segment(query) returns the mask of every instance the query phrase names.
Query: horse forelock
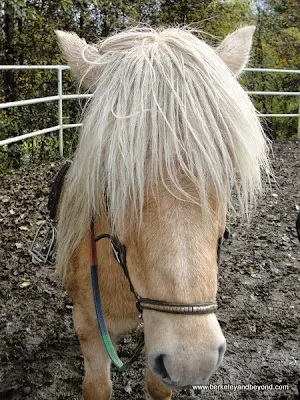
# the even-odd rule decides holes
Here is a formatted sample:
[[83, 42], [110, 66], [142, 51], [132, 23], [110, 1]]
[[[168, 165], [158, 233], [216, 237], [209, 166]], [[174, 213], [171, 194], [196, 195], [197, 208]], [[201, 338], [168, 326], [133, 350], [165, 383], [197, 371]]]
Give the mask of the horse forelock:
[[[150, 186], [153, 193], [159, 196], [158, 188], [160, 183], [171, 193], [182, 200], [197, 204], [205, 210], [208, 219], [213, 217], [210, 195], [212, 189], [217, 199], [226, 199], [229, 211], [234, 209], [232, 194], [236, 193], [241, 212], [248, 216], [257, 194], [261, 191], [261, 169], [269, 170], [267, 151], [268, 145], [255, 110], [247, 95], [213, 48], [187, 31], [179, 29], [168, 29], [161, 31], [150, 29], [133, 29], [118, 34], [98, 44], [99, 58], [90, 64], [96, 84], [93, 97], [86, 110], [79, 144], [67, 179], [60, 209], [58, 247], [58, 269], [64, 275], [68, 259], [88, 229], [93, 216], [102, 217], [107, 213], [113, 228], [118, 232], [124, 229], [126, 217], [142, 223], [145, 190]], [[184, 187], [187, 178], [196, 190], [190, 191]]]

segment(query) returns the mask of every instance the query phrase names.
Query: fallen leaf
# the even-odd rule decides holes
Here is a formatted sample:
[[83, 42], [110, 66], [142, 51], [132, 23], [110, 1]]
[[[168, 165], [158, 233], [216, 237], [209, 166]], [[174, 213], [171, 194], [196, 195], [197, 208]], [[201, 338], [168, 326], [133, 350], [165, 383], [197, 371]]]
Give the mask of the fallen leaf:
[[31, 281], [27, 280], [23, 281], [19, 286], [21, 288], [25, 288], [29, 286], [30, 284], [31, 286]]
[[40, 220], [42, 221], [37, 221], [36, 224], [37, 225], [39, 226], [46, 222], [46, 220]]
[[130, 384], [126, 384], [128, 385], [124, 388], [125, 392], [130, 393], [132, 392], [132, 386]]

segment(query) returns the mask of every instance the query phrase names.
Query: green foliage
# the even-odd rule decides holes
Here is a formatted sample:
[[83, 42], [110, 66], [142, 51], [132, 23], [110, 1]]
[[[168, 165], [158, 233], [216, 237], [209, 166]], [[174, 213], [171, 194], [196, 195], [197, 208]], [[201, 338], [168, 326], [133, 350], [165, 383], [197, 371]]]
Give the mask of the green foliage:
[[[63, 64], [54, 31], [60, 29], [76, 32], [88, 41], [94, 42], [100, 37], [104, 37], [127, 27], [141, 22], [156, 26], [180, 25], [187, 24], [201, 30], [205, 39], [212, 43], [218, 43], [224, 36], [240, 26], [253, 23], [257, 26], [252, 57], [250, 66], [273, 68], [300, 69], [300, 13], [299, 0], [136, 0], [130, 1], [114, 0], [6, 0], [0, 3], [0, 64]], [[55, 71], [42, 71], [8, 71], [0, 73], [0, 101], [2, 102], [57, 95], [57, 75]], [[0, 111], [0, 140], [58, 124], [57, 103], [52, 102]], [[58, 132], [0, 148], [1, 169], [16, 167], [25, 162], [38, 162], [48, 157], [52, 159], [58, 156]], [[290, 75], [247, 73], [242, 78], [242, 84], [250, 90], [287, 91], [297, 91], [300, 87], [300, 75]], [[297, 98], [262, 96], [253, 98], [260, 112], [285, 113], [298, 113], [298, 102]], [[268, 132], [274, 137], [293, 137], [297, 130], [297, 120], [292, 118], [268, 118], [267, 123]], [[71, 100], [63, 104], [64, 123], [74, 123], [79, 121], [81, 110], [79, 101]], [[76, 145], [78, 132], [73, 129], [64, 131], [66, 155], [72, 154]], [[64, 72], [64, 94], [73, 93], [78, 89], [69, 72]]]
[[[269, 68], [292, 69], [300, 69], [300, 9], [298, 0], [269, 0], [264, 2], [264, 6], [262, 8], [262, 1], [256, 0], [257, 29], [255, 37], [252, 65], [256, 67]], [[253, 82], [245, 81], [246, 87], [252, 90], [296, 92], [300, 90], [300, 75], [290, 74], [279, 74], [275, 73], [269, 74], [264, 73], [251, 78]], [[255, 97], [255, 102], [258, 109], [264, 113], [286, 113], [297, 114], [299, 105], [300, 97], [272, 96]], [[269, 131], [272, 137], [289, 138], [297, 135], [297, 126], [298, 122], [296, 118], [271, 118], [267, 119]]]

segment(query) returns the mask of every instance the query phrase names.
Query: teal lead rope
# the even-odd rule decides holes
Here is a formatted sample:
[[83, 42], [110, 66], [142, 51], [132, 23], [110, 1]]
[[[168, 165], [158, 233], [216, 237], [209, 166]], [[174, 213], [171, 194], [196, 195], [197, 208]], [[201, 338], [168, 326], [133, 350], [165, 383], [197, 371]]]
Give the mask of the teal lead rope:
[[91, 269], [92, 287], [93, 291], [94, 303], [99, 327], [104, 345], [107, 352], [112, 362], [118, 369], [122, 371], [126, 368], [126, 364], [123, 363], [118, 356], [112, 343], [109, 333], [108, 333], [104, 317], [102, 305], [99, 291], [98, 272], [98, 267], [96, 263], [90, 267]]
[[[92, 221], [91, 228], [91, 275], [93, 295], [95, 308], [99, 329], [101, 333], [103, 343], [109, 357], [112, 362], [120, 371], [124, 371], [131, 363], [137, 359], [141, 352], [143, 348], [144, 344], [144, 335], [142, 331], [140, 339], [136, 348], [133, 354], [129, 360], [125, 363], [123, 363], [117, 354], [112, 342], [106, 326], [103, 310], [100, 294], [99, 286], [98, 273], [98, 267], [96, 250], [94, 236], [94, 224]], [[97, 240], [104, 238], [110, 238], [110, 234], [105, 234], [98, 237], [97, 236]]]

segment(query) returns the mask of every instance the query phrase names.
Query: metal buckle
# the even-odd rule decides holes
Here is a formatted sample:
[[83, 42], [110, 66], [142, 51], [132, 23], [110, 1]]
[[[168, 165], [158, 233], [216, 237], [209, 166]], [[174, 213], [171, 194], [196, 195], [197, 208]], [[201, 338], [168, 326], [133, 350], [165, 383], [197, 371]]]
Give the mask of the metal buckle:
[[40, 225], [36, 233], [32, 243], [29, 249], [29, 253], [32, 257], [32, 262], [37, 264], [38, 263], [42, 263], [46, 264], [47, 263], [52, 265], [55, 264], [56, 248], [56, 242], [57, 232], [56, 227], [53, 221], [46, 221]]

